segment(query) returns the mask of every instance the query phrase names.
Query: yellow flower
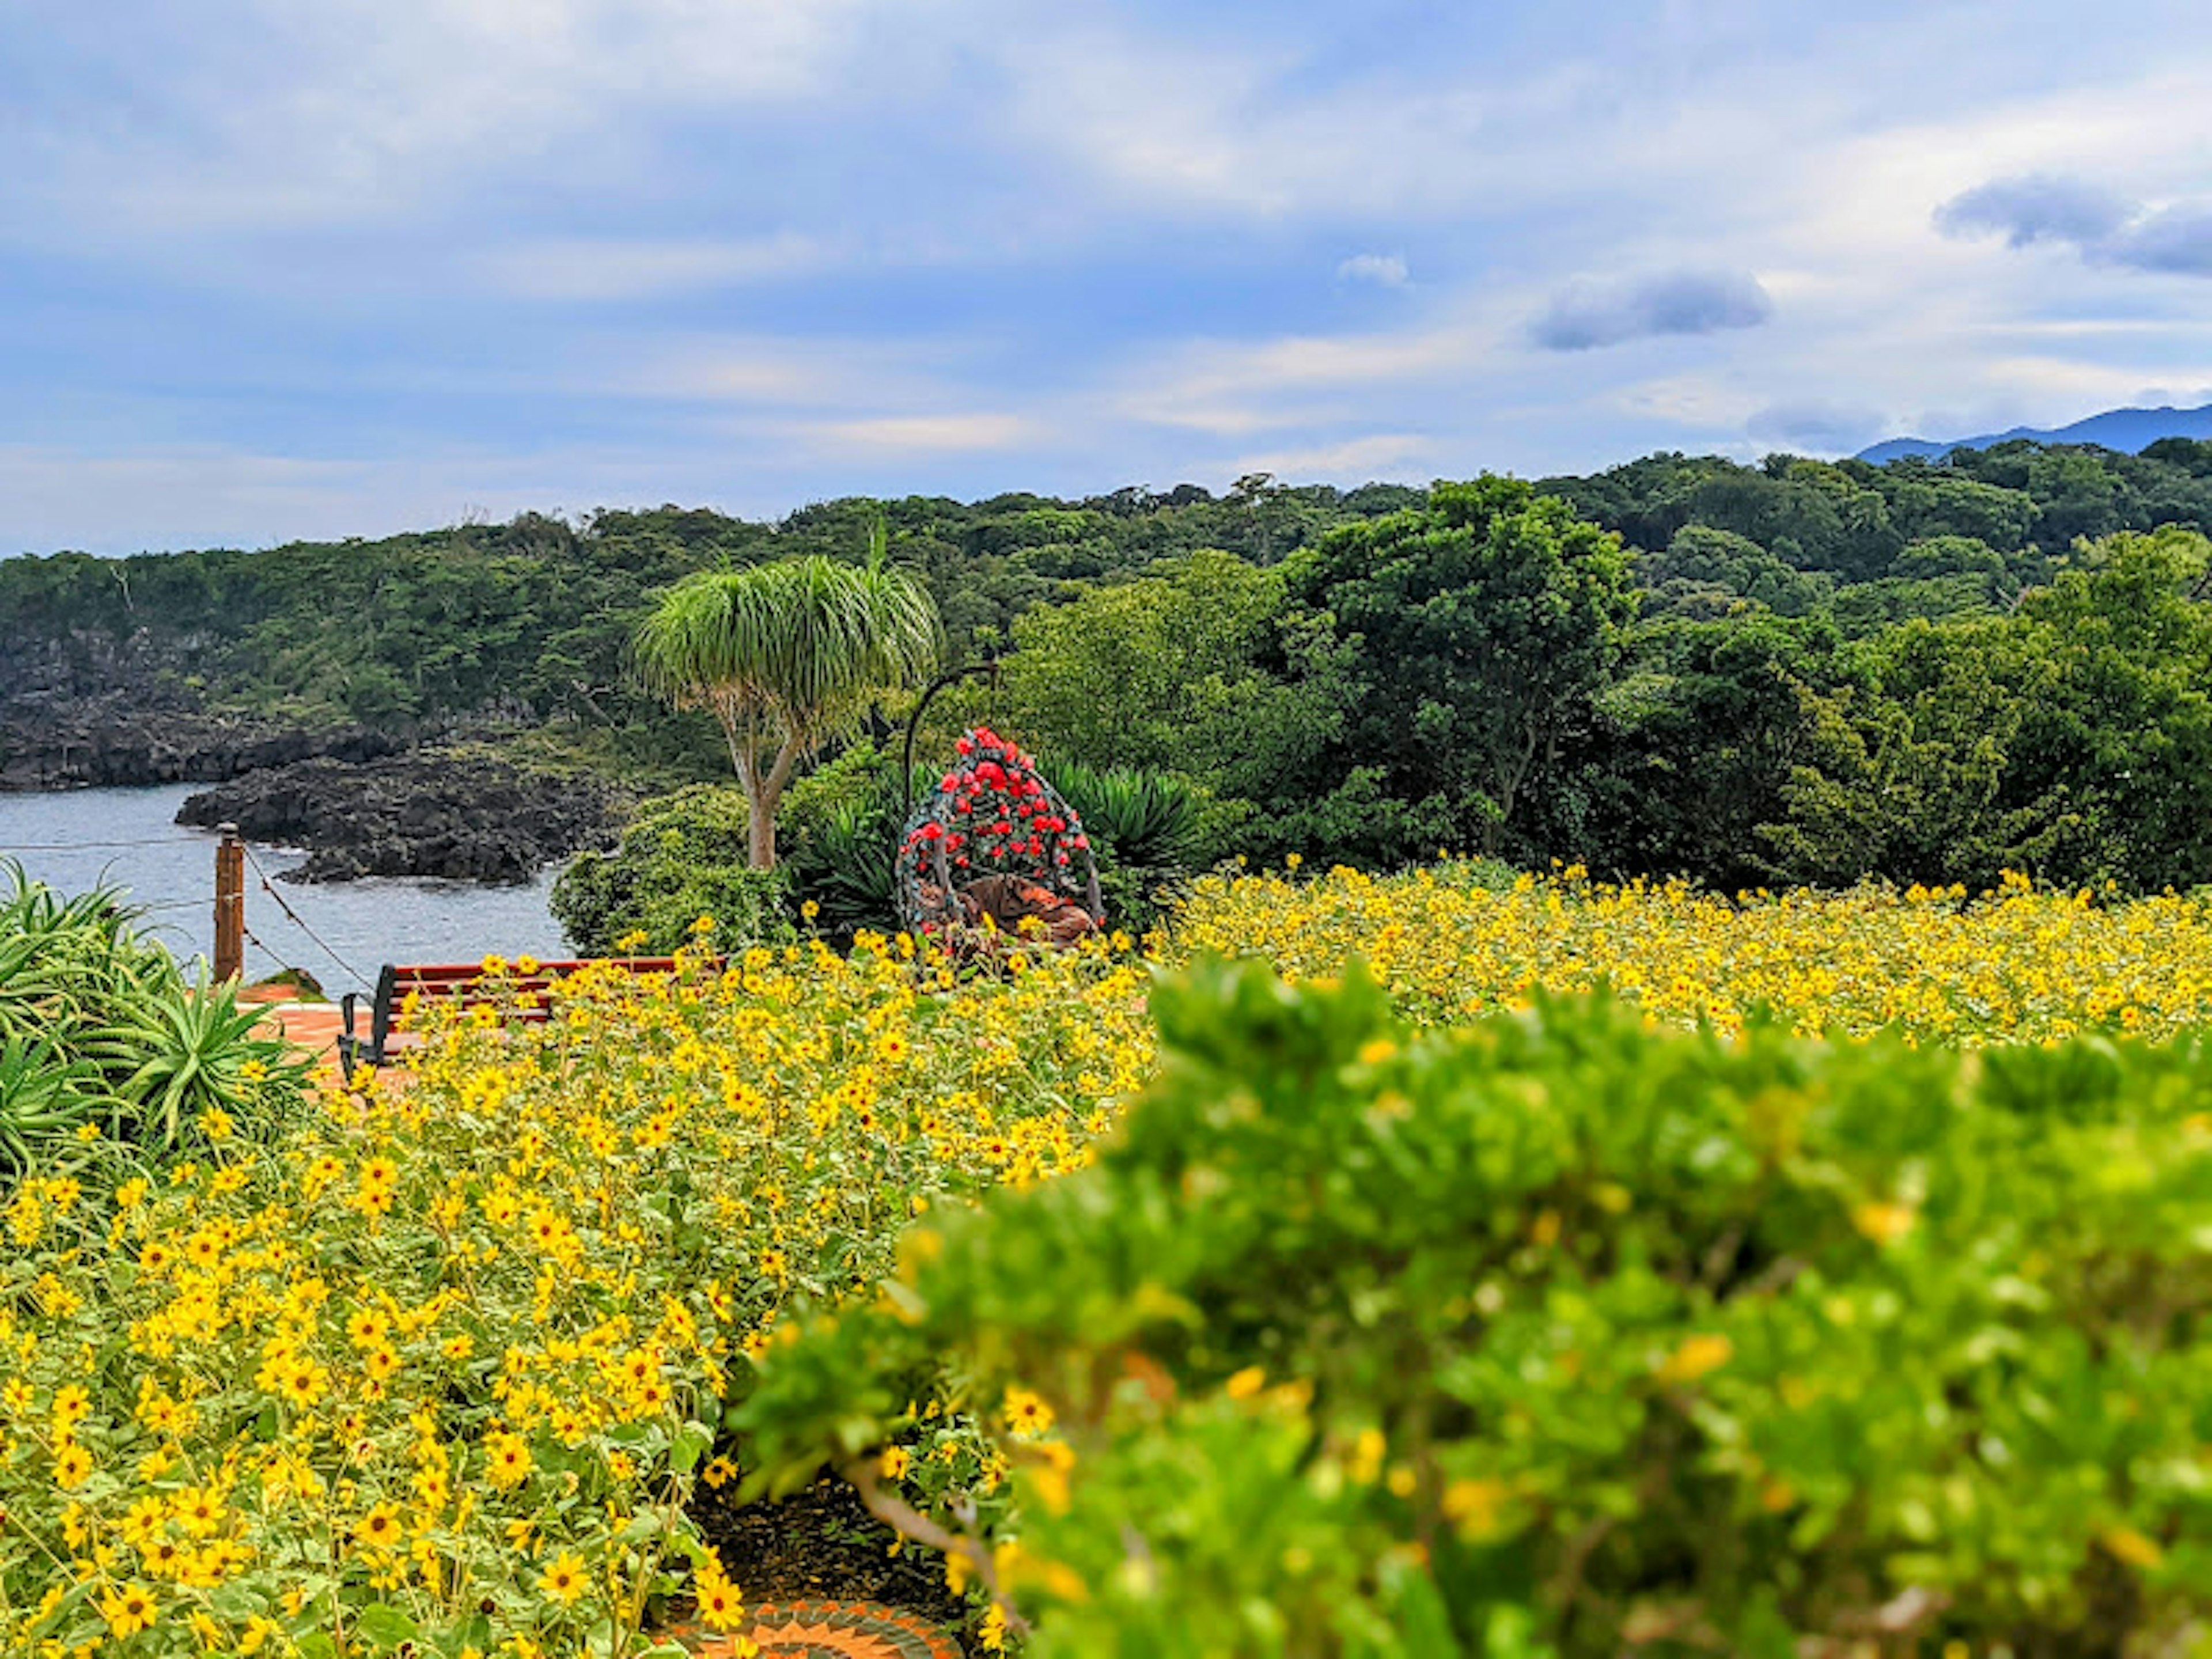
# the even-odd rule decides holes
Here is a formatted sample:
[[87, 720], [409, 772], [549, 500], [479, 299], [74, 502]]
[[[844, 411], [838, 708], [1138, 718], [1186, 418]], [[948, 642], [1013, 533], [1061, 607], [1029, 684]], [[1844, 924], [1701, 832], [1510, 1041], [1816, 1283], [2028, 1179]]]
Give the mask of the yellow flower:
[[93, 1455], [81, 1444], [71, 1440], [59, 1447], [54, 1456], [54, 1477], [57, 1484], [65, 1489], [75, 1488], [90, 1475], [94, 1466]]
[[502, 1489], [513, 1488], [529, 1478], [533, 1465], [528, 1443], [512, 1432], [495, 1431], [486, 1438], [487, 1474], [495, 1486]]
[[572, 1550], [557, 1556], [542, 1577], [541, 1584], [545, 1593], [565, 1607], [573, 1605], [583, 1593], [587, 1583], [584, 1560]]
[[1001, 1415], [1012, 1432], [1019, 1437], [1032, 1437], [1049, 1431], [1054, 1424], [1054, 1414], [1048, 1404], [1033, 1392], [1017, 1386], [1010, 1386], [1006, 1390], [1001, 1407]]
[[386, 1550], [396, 1548], [403, 1540], [404, 1533], [397, 1504], [387, 1501], [376, 1504], [364, 1515], [355, 1528], [356, 1536], [372, 1549]]
[[115, 1590], [102, 1592], [100, 1600], [100, 1613], [117, 1639], [125, 1639], [152, 1626], [158, 1613], [157, 1603], [149, 1588], [134, 1580]]
[[1867, 1201], [1856, 1206], [1852, 1212], [1852, 1221], [1856, 1229], [1870, 1240], [1883, 1245], [1893, 1244], [1912, 1230], [1917, 1219], [1916, 1211], [1909, 1205]]
[[713, 1632], [732, 1630], [743, 1619], [743, 1599], [741, 1592], [725, 1575], [718, 1558], [710, 1552], [699, 1569], [695, 1587], [698, 1616], [702, 1624]]
[[1732, 1340], [1724, 1334], [1699, 1334], [1690, 1336], [1656, 1369], [1661, 1381], [1672, 1384], [1685, 1384], [1695, 1382], [1727, 1364], [1735, 1353]]

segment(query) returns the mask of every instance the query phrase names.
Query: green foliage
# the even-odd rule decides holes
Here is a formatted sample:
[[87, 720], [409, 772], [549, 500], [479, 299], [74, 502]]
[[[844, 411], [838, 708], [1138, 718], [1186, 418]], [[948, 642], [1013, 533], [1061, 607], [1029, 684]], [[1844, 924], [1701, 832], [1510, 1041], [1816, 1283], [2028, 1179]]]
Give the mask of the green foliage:
[[1282, 575], [1218, 550], [1201, 550], [1130, 580], [1086, 589], [1065, 604], [1033, 609], [1018, 622], [1004, 672], [1006, 723], [1054, 752], [1077, 757], [1091, 766], [1197, 769], [1218, 764], [1206, 751], [1220, 747], [1231, 721], [1244, 719], [1279, 689], [1260, 665], [1285, 607]]
[[[1394, 864], [1443, 845], [1735, 885], [1819, 871], [1822, 879], [1911, 878], [1927, 869], [1909, 823], [1841, 832], [1799, 766], [1839, 783], [1856, 773], [1843, 729], [1899, 759], [1893, 817], [1934, 799], [1954, 823], [1996, 815], [1974, 832], [1978, 872], [2004, 848], [2037, 848], [2053, 880], [2112, 870], [2149, 884], [2200, 867], [2186, 790], [2151, 779], [2191, 776], [2186, 689], [2193, 661], [2169, 630], [2130, 666], [2117, 645], [2096, 672], [2118, 694], [2101, 713], [2065, 647], [2039, 635], [2016, 648], [1946, 641], [1959, 677], [2042, 659], [2064, 698], [2006, 745], [1991, 800], [1968, 810], [1979, 774], [1916, 747], [1975, 702], [1965, 686], [1927, 692], [1933, 708], [1899, 707], [1885, 659], [1931, 648], [1904, 645], [1919, 625], [2018, 628], [2104, 556], [2076, 538], [2212, 529], [2212, 445], [2154, 444], [2142, 455], [2014, 443], [1876, 466], [1664, 454], [1534, 486], [1619, 535], [1641, 592], [1643, 623], [1621, 627], [1523, 767], [1498, 687], [1543, 690], [1483, 627], [1508, 630], [1511, 602], [1482, 627], [1434, 597], [1358, 629], [1292, 586], [1338, 538], [1409, 554], [1402, 527], [1445, 516], [1452, 487], [1290, 487], [1263, 475], [1218, 496], [1194, 486], [1119, 490], [1077, 501], [1026, 494], [823, 501], [768, 525], [671, 507], [572, 523], [527, 515], [375, 541], [108, 560], [66, 554], [0, 562], [0, 686], [54, 684], [93, 697], [131, 663], [158, 706], [211, 704], [306, 723], [364, 720], [408, 741], [458, 724], [657, 791], [722, 775], [728, 741], [706, 709], [671, 710], [630, 673], [630, 640], [656, 596], [701, 573], [824, 560], [859, 579], [865, 546], [927, 589], [953, 647], [1011, 644], [1003, 686], [957, 688], [933, 704], [930, 738], [983, 720], [1095, 767], [1171, 770], [1243, 817], [1237, 844], [1252, 855]], [[2026, 669], [1996, 689], [1999, 724], [2039, 685]], [[2051, 793], [2087, 764], [2096, 798], [2063, 803]], [[1690, 623], [1741, 631], [1741, 643], [1686, 645]], [[1479, 648], [1425, 658], [1422, 630]], [[1354, 587], [1382, 591], [1404, 573], [1349, 571]], [[1808, 641], [1776, 644], [1775, 616], [1806, 625]], [[0, 706], [0, 761], [19, 726]], [[828, 896], [857, 919], [866, 892]], [[869, 845], [872, 830], [850, 820], [848, 848]], [[2069, 813], [2080, 822], [2053, 840], [2044, 832]]]
[[[903, 830], [904, 800], [897, 786], [896, 762], [865, 740], [796, 782], [787, 799], [784, 815], [793, 843], [786, 865], [794, 900], [815, 905], [814, 925], [833, 938], [848, 941], [863, 928], [892, 933], [898, 929], [895, 890], [897, 846]], [[911, 797], [918, 801], [935, 785], [937, 775], [918, 763], [912, 781]]]
[[613, 854], [582, 853], [573, 859], [554, 883], [550, 906], [574, 948], [587, 956], [669, 953], [693, 939], [692, 926], [702, 916], [714, 920], [716, 940], [724, 946], [781, 942], [793, 935], [784, 902], [788, 884], [781, 872], [750, 867], [750, 816], [742, 792], [727, 786], [698, 785], [640, 803]]
[[706, 707], [720, 721], [749, 808], [749, 860], [757, 870], [775, 867], [776, 808], [798, 763], [831, 739], [855, 730], [878, 693], [924, 678], [937, 659], [939, 622], [926, 590], [912, 577], [882, 562], [879, 538], [868, 565], [858, 568], [818, 556], [732, 570], [696, 573], [667, 591], [636, 631], [635, 645], [640, 672], [648, 684], [681, 707]]
[[0, 898], [0, 1180], [74, 1168], [112, 1152], [164, 1161], [218, 1139], [268, 1136], [298, 1103], [305, 1069], [279, 1041], [253, 1036], [257, 1012], [238, 1007], [234, 986], [187, 980], [167, 951], [137, 933], [136, 913], [110, 888], [66, 897], [27, 878], [19, 865], [0, 861], [11, 890]]
[[1690, 525], [1677, 532], [1663, 553], [1638, 560], [1636, 574], [1646, 590], [1645, 613], [1653, 616], [1672, 615], [1698, 618], [1724, 617], [1747, 605], [1762, 607], [1786, 616], [1803, 615], [1824, 607], [1834, 596], [1834, 580], [1825, 574], [1800, 571], [1747, 538], [1704, 525]]
[[1905, 879], [1989, 885], [2008, 867], [2065, 882], [2116, 880], [2142, 889], [2189, 888], [2212, 877], [2212, 608], [2200, 597], [2212, 544], [2197, 533], [2169, 530], [2151, 537], [2123, 536], [2080, 550], [2081, 562], [2000, 619], [1933, 626], [1923, 622], [1880, 634], [1860, 648], [1845, 682], [1824, 695], [1804, 695], [1809, 740], [1784, 789], [1786, 816], [1764, 833], [1786, 878], [1843, 884], [1869, 870]]
[[1833, 682], [1836, 635], [1826, 620], [1753, 613], [1707, 622], [1670, 618], [1638, 630], [1630, 669], [1596, 699], [1596, 720], [1572, 769], [1554, 772], [1541, 798], [1534, 841], [1605, 872], [1659, 874], [1692, 872], [1726, 892], [1755, 886], [1771, 878], [1771, 853], [1759, 830], [1788, 816], [1784, 797], [1793, 767], [1806, 761], [1811, 746], [1803, 704], [1809, 686]]
[[1052, 781], [1080, 818], [1094, 846], [1107, 917], [1112, 925], [1139, 936], [1154, 927], [1192, 875], [1212, 861], [1210, 854], [1222, 844], [1219, 814], [1201, 790], [1171, 773], [1119, 768], [1100, 771], [1079, 763], [1063, 763], [1052, 769]]
[[[2212, 1341], [2202, 1220], [2212, 1194], [2212, 1049], [2087, 1039], [1977, 1053], [1794, 1038], [1780, 1027], [1661, 1036], [1603, 997], [1431, 1035], [1407, 1030], [1358, 971], [1340, 988], [1290, 990], [1255, 966], [1210, 965], [1156, 994], [1164, 1071], [1090, 1170], [930, 1217], [908, 1234], [897, 1283], [771, 1351], [736, 1418], [750, 1436], [755, 1489], [789, 1489], [828, 1461], [863, 1468], [906, 1419], [908, 1377], [941, 1359], [1012, 1468], [1019, 1540], [976, 1539], [1012, 1607], [1035, 1622], [1034, 1655], [1457, 1654], [1583, 1659], [1638, 1650], [1841, 1659], [1880, 1632], [1899, 1650], [2179, 1655], [2200, 1636], [2212, 1571], [2212, 1510], [2202, 1468]], [[1058, 1433], [1041, 1441], [1015, 1399], [1043, 1401]]]
[[1332, 618], [1335, 634], [1350, 649], [1359, 694], [1343, 749], [1344, 768], [1381, 766], [1399, 800], [1434, 804], [1458, 842], [1495, 851], [1532, 772], [1553, 763], [1563, 743], [1589, 719], [1592, 701], [1614, 671], [1635, 602], [1619, 538], [1574, 516], [1567, 506], [1516, 481], [1487, 477], [1470, 483], [1435, 485], [1428, 507], [1333, 532], [1289, 563], [1285, 580], [1295, 600]]

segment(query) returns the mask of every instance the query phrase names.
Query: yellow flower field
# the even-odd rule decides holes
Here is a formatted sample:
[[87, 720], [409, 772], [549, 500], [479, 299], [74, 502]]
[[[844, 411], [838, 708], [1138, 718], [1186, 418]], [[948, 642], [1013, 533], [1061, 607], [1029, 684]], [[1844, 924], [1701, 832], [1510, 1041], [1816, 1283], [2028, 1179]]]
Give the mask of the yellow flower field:
[[[896, 1232], [920, 1208], [1076, 1168], [1152, 1066], [1146, 958], [1107, 949], [1028, 957], [963, 979], [905, 940], [868, 939], [844, 958], [819, 945], [691, 963], [672, 980], [586, 973], [537, 1022], [432, 1014], [407, 1078], [352, 1095], [332, 1088], [273, 1150], [216, 1136], [236, 1152], [109, 1190], [95, 1171], [27, 1181], [0, 1206], [0, 1653], [356, 1655], [414, 1641], [444, 1655], [635, 1654], [648, 1595], [696, 1585], [726, 1614], [742, 1595], [699, 1559], [683, 1510], [695, 1480], [728, 1476], [709, 1456], [725, 1387], [776, 1336], [779, 1311], [794, 1294], [867, 1291], [890, 1270]], [[1877, 890], [1720, 901], [1673, 886], [1608, 888], [1570, 874], [1490, 891], [1451, 864], [1401, 878], [1254, 876], [1203, 880], [1157, 958], [1218, 950], [1264, 953], [1293, 978], [1334, 975], [1355, 951], [1415, 1018], [1448, 1023], [1607, 979], [1662, 1021], [1734, 1023], [1763, 1000], [1804, 1027], [1900, 1025], [1926, 1041], [2043, 1040], [2096, 1024], [2161, 1036], [2211, 1015], [2212, 906], [2172, 897], [2118, 904], [2014, 884], [1991, 897]], [[961, 1481], [983, 1499], [1000, 1471], [953, 1462], [941, 1427], [885, 1474], [931, 1497]]]
[[2014, 877], [1996, 894], [1868, 886], [1839, 895], [1756, 893], [1732, 901], [1675, 884], [1597, 884], [1571, 868], [1553, 879], [1524, 876], [1504, 891], [1483, 887], [1471, 866], [1449, 864], [1383, 879], [1340, 868], [1310, 883], [1280, 875], [1201, 879], [1168, 949], [1178, 959], [1208, 951], [1264, 955], [1289, 979], [1333, 975], [1357, 952], [1410, 1016], [1445, 1024], [1520, 1005], [1534, 991], [1584, 993], [1605, 980], [1662, 1023], [1735, 1024], [1763, 1003], [1807, 1032], [1830, 1028], [1858, 1036], [1893, 1023], [1916, 1042], [2051, 1041], [2095, 1026], [2157, 1037], [2212, 1017], [2212, 901], [2170, 896], [2124, 902], [2040, 889]]
[[417, 1639], [444, 1653], [638, 1652], [643, 1603], [687, 1552], [681, 1504], [711, 1440], [731, 1370], [769, 1339], [786, 1297], [866, 1287], [887, 1271], [895, 1231], [927, 1202], [1071, 1168], [1149, 1064], [1142, 967], [1102, 953], [1029, 963], [963, 987], [891, 943], [872, 940], [847, 959], [815, 947], [697, 967], [676, 981], [592, 974], [573, 982], [544, 1024], [502, 1024], [496, 1010], [434, 1023], [405, 1083], [352, 1097], [332, 1089], [289, 1144], [124, 1185], [110, 1206], [72, 1180], [33, 1181], [1, 1212], [9, 1243], [0, 1279], [0, 1652], [356, 1653]]

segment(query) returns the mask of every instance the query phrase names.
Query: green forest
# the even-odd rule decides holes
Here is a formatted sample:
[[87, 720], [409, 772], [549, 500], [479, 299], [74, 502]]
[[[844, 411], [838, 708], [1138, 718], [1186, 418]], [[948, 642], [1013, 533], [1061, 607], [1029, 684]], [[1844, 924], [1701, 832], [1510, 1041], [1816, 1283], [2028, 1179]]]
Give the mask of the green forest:
[[[1189, 855], [1400, 865], [1447, 848], [1530, 864], [1579, 863], [1606, 877], [1682, 875], [1721, 890], [1881, 878], [1984, 887], [2012, 868], [2051, 881], [2154, 890], [2212, 881], [2212, 444], [2170, 439], [2136, 455], [2021, 442], [1881, 466], [1774, 456], [1754, 466], [1670, 453], [1586, 476], [1337, 489], [1249, 476], [1220, 495], [1193, 485], [1088, 497], [842, 499], [755, 523], [704, 510], [600, 511], [574, 523], [538, 515], [384, 538], [99, 559], [74, 552], [0, 560], [0, 637], [66, 654], [100, 637], [143, 636], [179, 687], [204, 703], [313, 726], [355, 721], [420, 736], [507, 732], [660, 789], [728, 775], [708, 717], [672, 713], [637, 682], [628, 645], [654, 594], [693, 570], [814, 553], [860, 561], [873, 541], [927, 585], [946, 629], [946, 662], [1002, 659], [1001, 676], [940, 699], [932, 730], [985, 717], [1048, 759], [1163, 780], [1203, 805]], [[887, 739], [907, 710], [890, 705], [876, 723]]]

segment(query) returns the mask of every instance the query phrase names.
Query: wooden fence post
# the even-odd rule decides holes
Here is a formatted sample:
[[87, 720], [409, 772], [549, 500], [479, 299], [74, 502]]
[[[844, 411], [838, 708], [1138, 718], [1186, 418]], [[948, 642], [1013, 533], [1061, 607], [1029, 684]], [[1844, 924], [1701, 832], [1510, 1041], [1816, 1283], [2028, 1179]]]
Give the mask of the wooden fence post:
[[237, 980], [242, 976], [244, 936], [244, 846], [234, 823], [219, 825], [221, 838], [216, 852], [214, 973], [218, 981]]

